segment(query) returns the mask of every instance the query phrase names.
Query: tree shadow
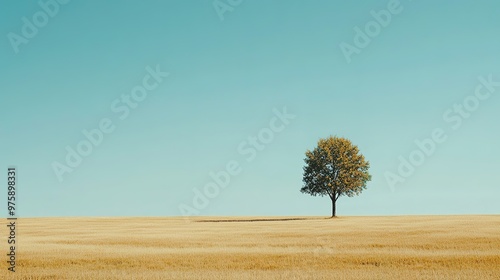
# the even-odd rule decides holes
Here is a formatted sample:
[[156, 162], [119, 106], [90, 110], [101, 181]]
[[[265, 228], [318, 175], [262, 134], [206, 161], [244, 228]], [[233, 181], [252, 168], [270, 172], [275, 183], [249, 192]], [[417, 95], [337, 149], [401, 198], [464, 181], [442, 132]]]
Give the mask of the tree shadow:
[[266, 218], [256, 218], [254, 219], [219, 219], [199, 220], [195, 220], [195, 222], [213, 222], [211, 223], [220, 222], [266, 222], [285, 221], [306, 220], [315, 220], [326, 219], [324, 218]]

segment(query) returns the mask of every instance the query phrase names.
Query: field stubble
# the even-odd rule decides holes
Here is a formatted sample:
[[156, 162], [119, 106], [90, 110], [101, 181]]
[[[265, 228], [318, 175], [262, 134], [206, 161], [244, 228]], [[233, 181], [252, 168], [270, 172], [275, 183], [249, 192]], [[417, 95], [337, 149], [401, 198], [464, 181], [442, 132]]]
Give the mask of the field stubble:
[[[400, 216], [396, 217], [343, 217], [332, 219], [317, 217], [297, 217], [293, 218], [277, 217], [210, 217], [192, 218], [188, 223], [182, 218], [26, 218], [18, 220], [18, 260], [16, 273], [8, 272], [6, 261], [2, 261], [1, 279], [385, 279], [500, 279], [500, 216]], [[8, 249], [4, 242], [3, 251]]]

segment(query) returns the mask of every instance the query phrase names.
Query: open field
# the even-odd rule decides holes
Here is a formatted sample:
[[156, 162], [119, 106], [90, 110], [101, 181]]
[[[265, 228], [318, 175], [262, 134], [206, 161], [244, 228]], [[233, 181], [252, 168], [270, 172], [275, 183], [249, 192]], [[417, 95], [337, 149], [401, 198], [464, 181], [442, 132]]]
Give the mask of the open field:
[[[334, 219], [327, 219], [320, 217], [298, 217], [287, 219], [283, 217], [217, 217], [193, 218], [188, 222], [181, 218], [34, 218], [18, 220], [18, 265], [16, 274], [8, 272], [6, 262], [7, 242], [1, 242], [2, 260], [1, 279], [385, 279], [500, 279], [500, 216], [402, 216], [398, 217], [342, 217]], [[7, 231], [4, 225], [1, 234], [7, 237]]]

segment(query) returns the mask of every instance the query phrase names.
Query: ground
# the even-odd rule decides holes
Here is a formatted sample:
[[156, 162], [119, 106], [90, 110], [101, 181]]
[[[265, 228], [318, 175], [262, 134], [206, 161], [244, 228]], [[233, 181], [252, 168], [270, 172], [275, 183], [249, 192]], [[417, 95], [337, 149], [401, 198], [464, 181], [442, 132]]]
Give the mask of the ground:
[[[500, 279], [500, 216], [487, 216], [409, 216], [387, 217], [341, 217], [332, 219], [321, 217], [208, 217], [185, 219], [175, 218], [22, 218], [17, 221], [17, 258], [16, 273], [7, 271], [7, 256], [2, 252], [0, 279], [371, 279]], [[7, 242], [2, 242], [1, 251], [7, 251]], [[4, 225], [3, 236], [9, 234]]]

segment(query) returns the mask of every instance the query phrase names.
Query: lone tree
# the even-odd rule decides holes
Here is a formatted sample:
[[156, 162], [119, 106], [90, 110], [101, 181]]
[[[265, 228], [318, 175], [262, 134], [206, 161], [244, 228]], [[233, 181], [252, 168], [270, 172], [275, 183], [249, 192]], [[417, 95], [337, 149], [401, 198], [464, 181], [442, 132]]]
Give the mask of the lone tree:
[[301, 192], [315, 196], [323, 196], [327, 195], [331, 198], [332, 204], [332, 217], [336, 217], [336, 202], [340, 196], [345, 195], [349, 197], [360, 194], [366, 187], [366, 183], [371, 180], [371, 176], [368, 172], [369, 167], [369, 163], [359, 151], [358, 147], [354, 145], [348, 139], [330, 136], [329, 138], [318, 140], [318, 146], [312, 151], [307, 150], [306, 154], [303, 178], [304, 185], [301, 189]]

